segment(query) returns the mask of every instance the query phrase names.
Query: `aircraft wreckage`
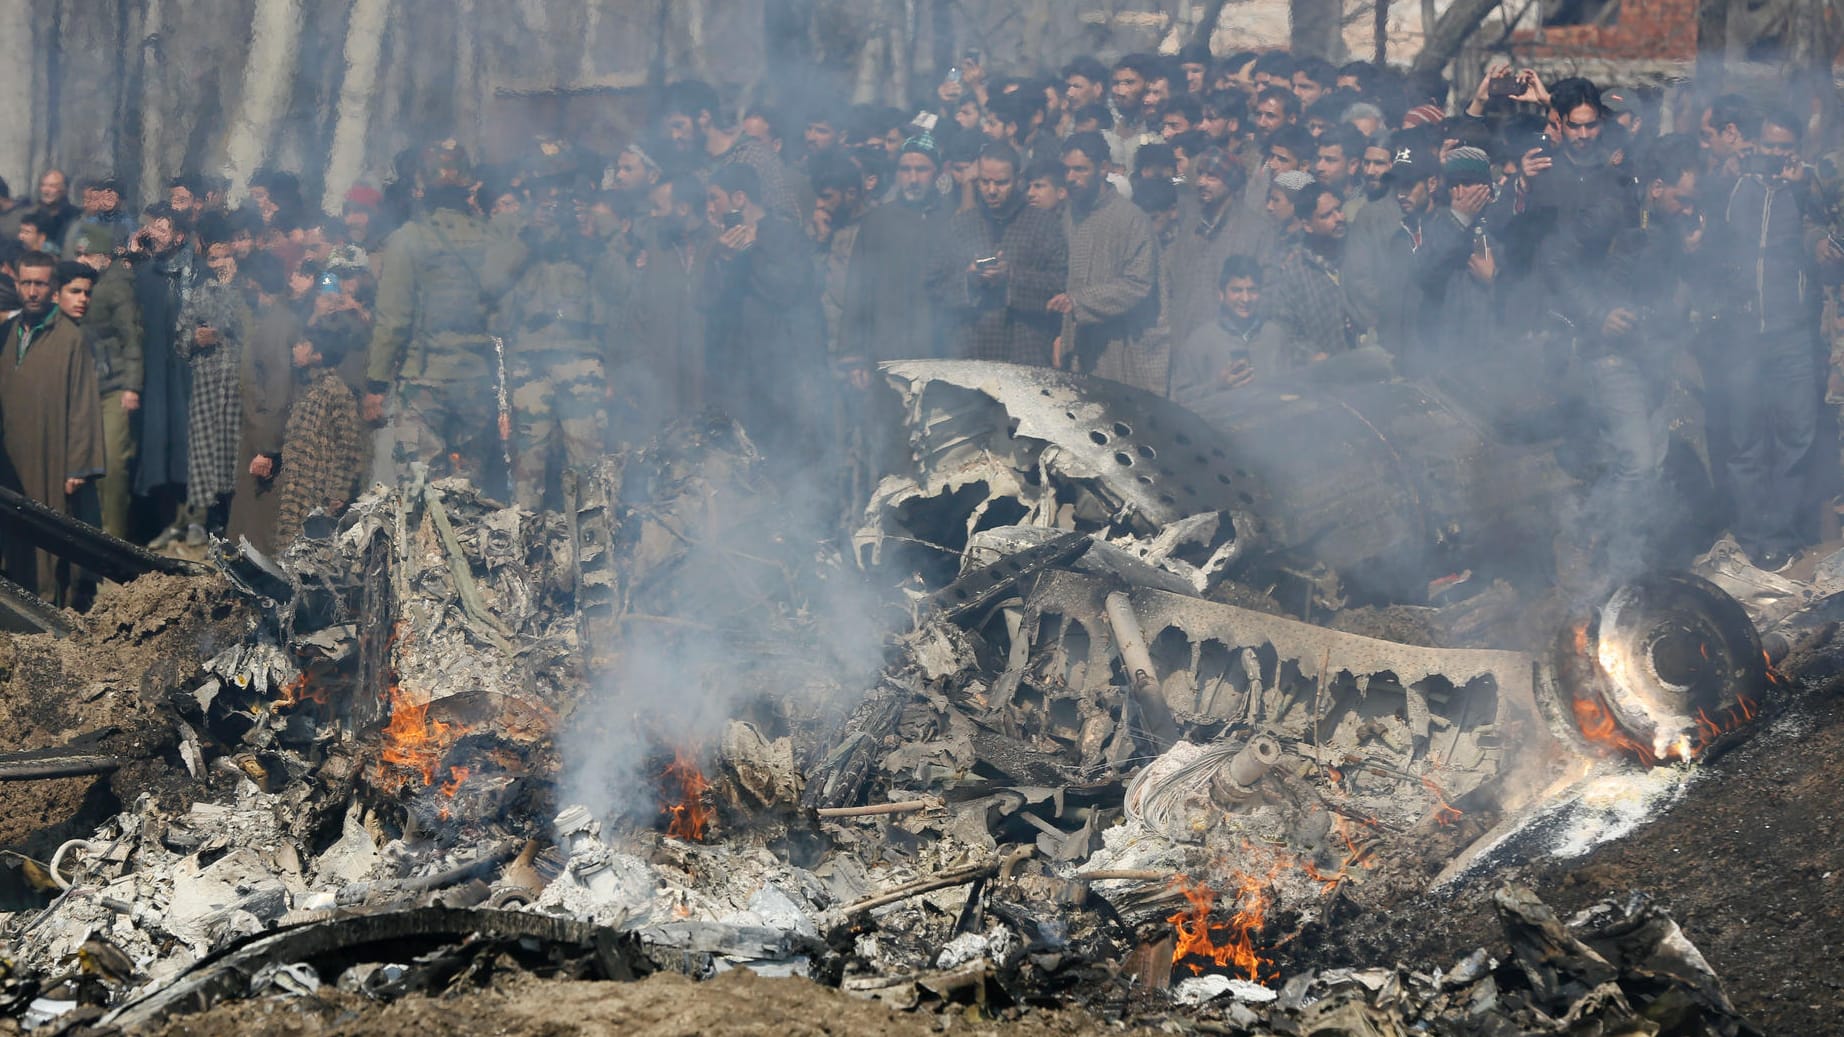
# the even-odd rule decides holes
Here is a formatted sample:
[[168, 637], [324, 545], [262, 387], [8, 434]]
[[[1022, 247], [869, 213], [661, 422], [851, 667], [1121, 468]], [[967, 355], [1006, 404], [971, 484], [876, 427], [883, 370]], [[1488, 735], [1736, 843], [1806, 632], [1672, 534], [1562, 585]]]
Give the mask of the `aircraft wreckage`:
[[[613, 978], [737, 967], [808, 976], [893, 1003], [1084, 1004], [1126, 1018], [1128, 989], [1163, 989], [1241, 1025], [1339, 1012], [1404, 1025], [1458, 1019], [1492, 987], [1494, 1019], [1627, 1018], [1670, 996], [1722, 1034], [1745, 1032], [1700, 956], [1655, 909], [1635, 902], [1564, 924], [1525, 891], [1506, 889], [1498, 903], [1514, 948], [1402, 986], [1348, 969], [1286, 976], [1280, 943], [1300, 938], [1356, 888], [1418, 890], [1484, 867], [1538, 815], [1555, 819], [1579, 783], [1692, 758], [1741, 736], [1774, 702], [1776, 677], [1749, 609], [1698, 575], [1646, 576], [1533, 633], [1527, 593], [1498, 578], [1500, 559], [1548, 541], [1546, 502], [1570, 481], [1544, 448], [1506, 443], [1435, 390], [1410, 384], [1289, 386], [1199, 415], [1143, 392], [1053, 371], [974, 361], [886, 364], [911, 462], [880, 480], [845, 558], [797, 528], [741, 428], [714, 414], [670, 426], [648, 446], [571, 475], [562, 514], [521, 513], [456, 480], [372, 493], [274, 559], [223, 544], [205, 575], [6, 500], [0, 527], [114, 578], [89, 617], [63, 615], [4, 587], [20, 675], [74, 674], [101, 652], [146, 661], [149, 677], [98, 680], [62, 719], [30, 725], [0, 777], [57, 783], [43, 826], [13, 832], [11, 850], [46, 892], [12, 891], [6, 1010], [34, 1024], [81, 1017], [132, 1030], [239, 996], [295, 997], [324, 985], [380, 999], [447, 988], [547, 954], [554, 974]], [[1816, 635], [1810, 599], [1770, 613], [1778, 653]], [[1646, 989], [1607, 990], [1649, 942], [1661, 967]], [[902, 584], [902, 595], [860, 596], [857, 569]], [[67, 967], [80, 953], [118, 963], [100, 974]]]

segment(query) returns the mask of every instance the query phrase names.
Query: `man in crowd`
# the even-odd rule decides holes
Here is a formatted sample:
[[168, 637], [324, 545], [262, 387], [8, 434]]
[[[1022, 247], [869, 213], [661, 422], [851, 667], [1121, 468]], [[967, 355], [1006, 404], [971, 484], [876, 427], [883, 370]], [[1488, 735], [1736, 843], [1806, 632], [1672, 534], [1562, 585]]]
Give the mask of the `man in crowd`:
[[706, 216], [716, 236], [704, 276], [704, 304], [707, 312], [706, 391], [709, 402], [740, 421], [760, 443], [781, 474], [818, 456], [824, 447], [823, 432], [832, 428], [823, 341], [809, 238], [793, 221], [771, 212], [763, 205], [761, 182], [749, 166], [735, 163], [715, 170], [706, 191]]
[[1220, 273], [1224, 262], [1232, 253], [1252, 251], [1260, 234], [1259, 223], [1236, 203], [1246, 186], [1247, 172], [1224, 151], [1214, 148], [1203, 151], [1191, 162], [1191, 190], [1180, 199], [1180, 214], [1170, 251], [1171, 262], [1166, 273], [1171, 309], [1166, 320], [1175, 344], [1185, 344], [1196, 330], [1214, 322], [1220, 306]]
[[1355, 312], [1344, 287], [1343, 263], [1347, 228], [1343, 211], [1343, 199], [1329, 187], [1314, 183], [1298, 193], [1294, 202], [1301, 229], [1300, 239], [1277, 265], [1266, 291], [1267, 310], [1289, 341], [1289, 348], [1306, 362], [1316, 362], [1354, 349], [1361, 327], [1361, 316]]
[[1249, 255], [1232, 255], [1224, 260], [1218, 273], [1218, 310], [1216, 319], [1197, 328], [1185, 342], [1174, 363], [1173, 398], [1188, 405], [1223, 391], [1237, 389], [1296, 365], [1297, 358], [1282, 330], [1263, 316], [1262, 299], [1263, 268]]
[[976, 182], [979, 206], [950, 216], [942, 256], [930, 278], [930, 291], [946, 310], [951, 323], [952, 356], [1049, 366], [1059, 322], [1047, 308], [1049, 301], [1064, 290], [1068, 276], [1068, 259], [1061, 218], [1053, 213], [1028, 206], [1019, 182], [1021, 159], [1016, 151], [1002, 145], [989, 145], [981, 151]]
[[[62, 263], [46, 252], [32, 252], [17, 260], [17, 283], [23, 308], [0, 328], [0, 432], [11, 488], [59, 514], [86, 516], [78, 497], [88, 483], [103, 474], [105, 465], [99, 395], [91, 351], [85, 344], [79, 323], [86, 313], [96, 273], [81, 263]], [[74, 575], [68, 562], [13, 537], [5, 542], [6, 575], [55, 605], [73, 604]]]
[[137, 465], [134, 471], [134, 496], [150, 500], [166, 527], [153, 539], [161, 545], [186, 532], [173, 513], [184, 499], [188, 465], [188, 416], [190, 408], [191, 374], [189, 365], [177, 354], [178, 314], [200, 278], [200, 265], [188, 239], [187, 219], [167, 204], [155, 204], [144, 210], [142, 230], [133, 238], [130, 254], [136, 304], [141, 316], [143, 378]]
[[1363, 182], [1357, 171], [1365, 149], [1365, 140], [1351, 127], [1340, 127], [1329, 131], [1317, 140], [1313, 161], [1310, 169], [1316, 181], [1339, 195], [1347, 223], [1364, 202]]
[[113, 236], [105, 227], [84, 227], [76, 241], [77, 260], [90, 268], [96, 275], [83, 324], [87, 342], [92, 350], [98, 383], [106, 473], [97, 482], [102, 529], [118, 538], [129, 539], [136, 438], [133, 416], [140, 409], [143, 380], [142, 323], [133, 278], [124, 264], [115, 260]]
[[527, 201], [532, 217], [522, 234], [530, 257], [519, 280], [504, 302], [502, 324], [510, 334], [507, 342], [511, 413], [510, 439], [512, 445], [514, 498], [519, 505], [537, 511], [548, 505], [561, 506], [561, 471], [585, 471], [606, 449], [607, 417], [606, 339], [597, 322], [592, 277], [600, 241], [584, 233], [575, 217], [577, 166], [565, 150], [541, 148], [526, 175]]
[[1744, 113], [1729, 118], [1724, 128], [1740, 132], [1741, 173], [1730, 190], [1723, 213], [1726, 231], [1714, 253], [1728, 263], [1723, 319], [1731, 343], [1715, 381], [1725, 401], [1729, 433], [1728, 480], [1737, 505], [1732, 523], [1736, 539], [1762, 569], [1784, 570], [1806, 539], [1800, 525], [1808, 502], [1807, 481], [1817, 434], [1817, 401], [1814, 331], [1818, 304], [1813, 270], [1824, 242], [1821, 235], [1808, 236], [1805, 216], [1806, 172], [1798, 153], [1804, 122], [1789, 113], [1774, 112], [1765, 118]]
[[417, 173], [425, 212], [387, 242], [379, 281], [362, 417], [372, 423], [384, 421], [387, 395], [396, 396], [395, 449], [389, 461], [400, 481], [410, 482], [412, 464], [433, 475], [453, 471], [478, 478], [485, 469], [497, 423], [496, 386], [500, 361], [489, 327], [492, 311], [518, 275], [523, 247], [494, 234], [468, 204], [474, 178], [465, 152], [451, 140], [426, 147]]
[[82, 215], [69, 225], [62, 240], [65, 255], [74, 258], [77, 253], [77, 236], [87, 228], [98, 227], [107, 231], [111, 239], [111, 248], [125, 245], [137, 228], [135, 219], [121, 209], [120, 184], [113, 174], [106, 174], [85, 185]]
[[933, 138], [925, 135], [905, 141], [897, 165], [894, 197], [864, 215], [848, 273], [848, 284], [840, 332], [840, 354], [853, 386], [861, 392], [869, 383], [869, 365], [881, 360], [936, 357], [942, 352], [937, 310], [925, 287], [953, 208], [934, 187], [941, 168]]
[[639, 265], [630, 304], [622, 311], [626, 334], [611, 343], [610, 384], [615, 393], [610, 421], [620, 441], [641, 441], [666, 419], [698, 411], [705, 403], [706, 318], [710, 300], [705, 278], [718, 231], [708, 219], [705, 189], [694, 177], [669, 177], [649, 189], [643, 263]]
[[41, 174], [38, 182], [37, 205], [33, 213], [39, 217], [38, 226], [46, 239], [61, 246], [68, 228], [80, 215], [78, 208], [70, 203], [68, 196], [68, 182], [63, 171], [52, 169]]
[[1067, 289], [1048, 301], [1047, 309], [1063, 316], [1058, 365], [1116, 380], [1159, 394], [1166, 393], [1170, 344], [1153, 333], [1158, 329], [1158, 247], [1149, 218], [1103, 183], [1102, 168], [1108, 157], [1107, 143], [1097, 134], [1076, 134], [1066, 141], [1062, 155], [1069, 197], [1067, 221], [1069, 274]]

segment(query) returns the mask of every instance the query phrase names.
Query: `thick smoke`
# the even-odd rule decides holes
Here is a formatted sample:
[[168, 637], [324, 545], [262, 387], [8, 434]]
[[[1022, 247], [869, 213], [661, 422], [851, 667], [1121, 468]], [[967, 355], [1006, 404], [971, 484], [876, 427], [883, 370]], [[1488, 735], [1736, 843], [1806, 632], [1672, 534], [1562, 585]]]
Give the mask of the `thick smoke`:
[[884, 640], [899, 617], [834, 547], [837, 515], [818, 505], [836, 498], [825, 473], [814, 469], [768, 480], [744, 443], [730, 438], [731, 422], [709, 413], [697, 422], [672, 426], [679, 433], [696, 426], [705, 432], [705, 444], [690, 451], [704, 459], [684, 484], [671, 481], [689, 455], [670, 455], [676, 432], [669, 430], [660, 449], [632, 463], [625, 477], [631, 504], [620, 540], [637, 538], [625, 617], [611, 667], [596, 679], [564, 729], [562, 802], [582, 803], [599, 816], [649, 823], [660, 809], [655, 790], [661, 766], [678, 752], [692, 753], [708, 769], [726, 726], [735, 719], [754, 721], [772, 738], [780, 719], [822, 715], [855, 702], [882, 663]]

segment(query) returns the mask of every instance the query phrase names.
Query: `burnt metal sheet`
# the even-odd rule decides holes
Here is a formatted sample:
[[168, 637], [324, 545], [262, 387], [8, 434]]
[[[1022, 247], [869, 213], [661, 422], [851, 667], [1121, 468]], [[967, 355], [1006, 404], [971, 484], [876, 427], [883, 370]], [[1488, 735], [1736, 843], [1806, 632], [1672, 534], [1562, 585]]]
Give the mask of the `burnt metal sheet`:
[[[999, 430], [1015, 457], [1027, 464], [1034, 462], [1054, 477], [1086, 481], [1125, 524], [1143, 533], [1200, 512], [1231, 510], [1260, 515], [1266, 495], [1255, 476], [1234, 464], [1226, 437], [1197, 416], [1159, 396], [1114, 382], [1039, 367], [980, 361], [919, 360], [885, 363], [882, 370], [905, 400], [915, 456], [925, 472], [951, 472], [987, 461], [993, 430]], [[977, 407], [981, 398], [997, 406]]]
[[10, 489], [0, 486], [0, 532], [55, 555], [104, 578], [117, 582], [127, 582], [144, 573], [156, 571], [186, 575], [201, 575], [209, 571], [203, 564], [158, 555], [109, 535], [97, 528], [67, 515], [60, 514]]
[[74, 629], [67, 615], [26, 588], [0, 575], [0, 631], [23, 634], [51, 634], [58, 637], [66, 637]]

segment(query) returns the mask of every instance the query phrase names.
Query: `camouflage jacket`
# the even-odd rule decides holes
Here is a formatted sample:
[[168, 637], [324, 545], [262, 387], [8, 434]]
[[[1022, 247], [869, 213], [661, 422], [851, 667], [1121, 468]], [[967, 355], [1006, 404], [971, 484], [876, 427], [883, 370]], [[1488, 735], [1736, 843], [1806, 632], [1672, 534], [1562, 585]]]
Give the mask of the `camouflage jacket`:
[[143, 384], [142, 328], [139, 307], [135, 297], [133, 280], [124, 264], [116, 261], [96, 279], [89, 309], [82, 324], [95, 361], [99, 390], [103, 394], [120, 391], [140, 392]]
[[495, 310], [520, 273], [526, 251], [518, 238], [469, 213], [443, 208], [429, 213], [395, 231], [385, 243], [374, 309], [375, 315], [367, 367], [368, 389], [381, 393], [399, 378], [453, 380], [489, 377], [491, 370], [491, 327]]

